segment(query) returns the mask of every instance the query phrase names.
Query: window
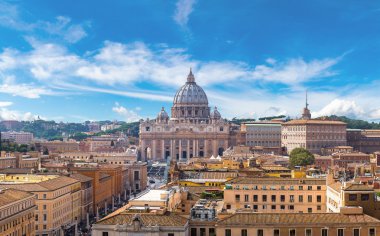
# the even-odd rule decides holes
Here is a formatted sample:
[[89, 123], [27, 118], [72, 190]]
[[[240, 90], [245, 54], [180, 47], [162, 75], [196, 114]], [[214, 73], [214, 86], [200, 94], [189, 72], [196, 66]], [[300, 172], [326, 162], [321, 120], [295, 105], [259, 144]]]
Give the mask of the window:
[[285, 202], [285, 195], [281, 195], [280, 197], [280, 201], [283, 202]]
[[308, 190], [312, 190], [312, 186], [308, 186]]
[[289, 210], [294, 210], [294, 205], [289, 205], [288, 209], [289, 207]]
[[195, 228], [191, 228], [191, 236], [197, 236], [197, 229]]
[[249, 195], [245, 195], [244, 198], [245, 202], [248, 202], [249, 200]]
[[265, 202], [267, 202], [267, 195], [263, 195], [262, 197], [262, 201]]
[[321, 186], [317, 186], [317, 190], [321, 190]]
[[258, 201], [258, 195], [253, 195], [253, 201], [256, 202]]
[[375, 233], [375, 229], [374, 228], [370, 228], [369, 231], [369, 236], [375, 236], [376, 234]]
[[312, 195], [308, 195], [308, 202], [312, 202]]
[[174, 233], [168, 233], [168, 236], [174, 236]]
[[248, 236], [247, 231], [247, 229], [242, 229], [241, 232], [241, 236]]
[[354, 229], [353, 232], [353, 236], [360, 236], [360, 229]]
[[209, 236], [216, 236], [215, 231], [215, 229], [213, 228], [209, 228]]
[[303, 195], [299, 195], [299, 202], [303, 202]]
[[276, 210], [276, 205], [271, 205], [271, 209], [274, 210]]
[[328, 229], [322, 229], [321, 232], [321, 236], [328, 236]]
[[225, 232], [225, 236], [232, 236], [231, 233], [231, 229], [226, 229]]
[[257, 236], [264, 236], [263, 231], [262, 229], [258, 229], [257, 232]]
[[281, 210], [285, 210], [285, 205], [281, 205], [280, 208]]
[[272, 195], [271, 198], [272, 202], [276, 202], [276, 195]]
[[357, 201], [357, 194], [349, 194], [349, 201]]
[[308, 213], [312, 213], [312, 208], [308, 208]]
[[206, 236], [206, 229], [204, 228], [200, 228], [200, 236]]
[[274, 229], [273, 232], [273, 236], [280, 236], [280, 230], [278, 229]]
[[344, 236], [344, 229], [338, 229], [337, 232], [337, 236]]
[[369, 194], [361, 194], [361, 201], [368, 201], [369, 199]]
[[289, 229], [289, 236], [296, 236], [296, 230], [295, 229], [291, 229], [290, 231]]
[[321, 210], [321, 205], [317, 205], [317, 210]]
[[306, 229], [305, 232], [305, 236], [312, 236], [312, 230], [310, 229]]
[[294, 195], [290, 195], [289, 198], [290, 196], [290, 202], [294, 202]]
[[134, 180], [138, 180], [140, 179], [139, 175], [140, 177], [139, 172], [140, 171], [134, 171]]
[[46, 199], [46, 194], [43, 194], [43, 199]]
[[303, 190], [303, 186], [299, 186], [299, 190]]
[[47, 215], [45, 214], [43, 214], [43, 220], [46, 221], [47, 219]]
[[43, 210], [46, 210], [46, 205], [43, 205]]
[[240, 195], [235, 195], [235, 201], [239, 202], [240, 200]]
[[321, 195], [317, 195], [317, 202], [321, 202]]

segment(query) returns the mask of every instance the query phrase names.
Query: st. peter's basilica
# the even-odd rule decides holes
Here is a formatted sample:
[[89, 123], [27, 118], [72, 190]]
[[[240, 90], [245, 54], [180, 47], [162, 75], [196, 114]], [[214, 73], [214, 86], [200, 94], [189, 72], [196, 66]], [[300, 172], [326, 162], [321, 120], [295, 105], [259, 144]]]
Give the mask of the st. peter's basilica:
[[223, 119], [216, 107], [211, 111], [208, 102], [207, 96], [203, 89], [195, 83], [195, 78], [191, 69], [186, 82], [175, 94], [171, 111], [170, 118], [163, 106], [155, 120], [142, 120], [140, 123], [140, 138], [141, 160], [164, 160], [168, 158], [179, 160], [183, 160], [194, 157], [207, 157], [221, 155], [230, 145], [230, 126], [229, 122]]

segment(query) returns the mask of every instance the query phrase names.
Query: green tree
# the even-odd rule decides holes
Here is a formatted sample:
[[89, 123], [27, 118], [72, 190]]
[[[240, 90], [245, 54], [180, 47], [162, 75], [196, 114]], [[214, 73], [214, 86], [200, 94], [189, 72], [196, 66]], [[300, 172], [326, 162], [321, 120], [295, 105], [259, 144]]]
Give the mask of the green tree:
[[290, 154], [290, 165], [291, 167], [298, 166], [304, 166], [313, 164], [315, 161], [314, 155], [307, 150], [303, 148], [296, 148], [292, 150]]

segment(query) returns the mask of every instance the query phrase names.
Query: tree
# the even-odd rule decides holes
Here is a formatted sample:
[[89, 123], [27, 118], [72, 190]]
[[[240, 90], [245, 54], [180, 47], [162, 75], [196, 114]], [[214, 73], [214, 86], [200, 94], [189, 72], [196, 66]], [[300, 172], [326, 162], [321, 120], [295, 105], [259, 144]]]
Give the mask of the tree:
[[315, 160], [314, 155], [307, 150], [303, 148], [296, 148], [292, 150], [290, 154], [290, 165], [291, 167], [298, 166], [304, 166], [313, 164]]

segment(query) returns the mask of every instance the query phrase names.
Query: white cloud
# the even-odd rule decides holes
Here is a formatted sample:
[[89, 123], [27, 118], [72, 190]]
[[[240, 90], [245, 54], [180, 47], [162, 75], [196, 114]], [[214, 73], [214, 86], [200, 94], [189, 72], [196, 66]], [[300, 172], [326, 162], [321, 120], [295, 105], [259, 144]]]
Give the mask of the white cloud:
[[69, 43], [75, 43], [87, 36], [85, 28], [90, 26], [86, 23], [76, 24], [72, 22], [71, 18], [64, 16], [57, 16], [55, 21], [38, 20], [30, 22], [25, 21], [23, 18], [24, 9], [20, 9], [17, 4], [10, 4], [4, 1], [0, 1], [0, 26], [6, 27], [12, 29], [30, 34], [32, 33], [36, 36], [42, 33], [44, 34], [48, 34], [51, 36], [57, 36], [56, 40], [57, 39], [62, 39]]
[[8, 108], [1, 107], [0, 110], [0, 120], [18, 120], [31, 121], [37, 119], [38, 119], [38, 115], [34, 115], [30, 112], [25, 112], [25, 113], [18, 111], [12, 110], [6, 109]]
[[0, 84], [0, 92], [3, 93], [11, 94], [13, 96], [19, 96], [32, 99], [40, 98], [40, 96], [45, 95], [53, 95], [56, 93], [52, 91], [43, 87], [35, 87], [34, 85], [30, 84]]
[[7, 107], [12, 105], [13, 103], [14, 102], [4, 101], [0, 101], [0, 107]]
[[320, 60], [312, 60], [308, 62], [300, 58], [287, 60], [286, 62], [277, 63], [275, 59], [271, 58], [266, 61], [271, 65], [257, 65], [253, 72], [253, 78], [268, 81], [277, 82], [285, 84], [297, 84], [316, 78], [327, 77], [332, 76], [337, 74], [337, 72], [331, 70], [332, 66], [333, 66], [339, 62], [340, 58], [328, 58]]
[[186, 26], [188, 22], [190, 14], [194, 11], [193, 10], [196, 0], [178, 0], [178, 2], [176, 4], [176, 8], [175, 13], [173, 17], [176, 23], [180, 25], [181, 26]]
[[132, 110], [128, 110], [128, 109], [122, 106], [118, 103], [115, 103], [115, 105], [112, 109], [113, 111], [122, 117], [127, 122], [132, 122], [140, 120], [141, 118], [136, 112]]
[[361, 107], [357, 105], [355, 101], [351, 100], [338, 99], [334, 99], [328, 104], [320, 110], [312, 113], [313, 117], [327, 116], [332, 115], [345, 116], [353, 118], [359, 118], [363, 117], [366, 113], [365, 112]]

